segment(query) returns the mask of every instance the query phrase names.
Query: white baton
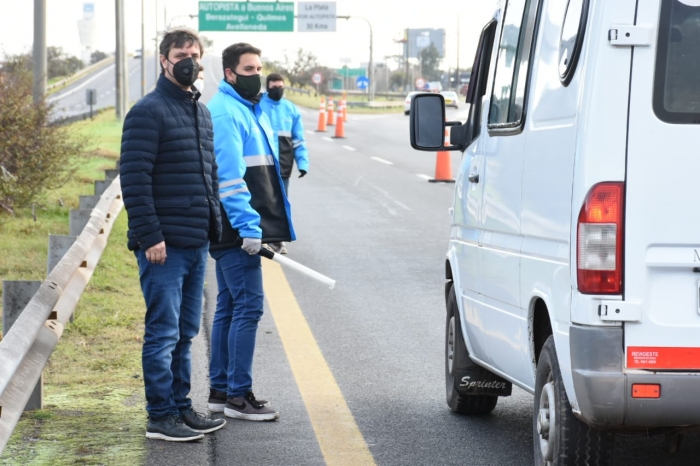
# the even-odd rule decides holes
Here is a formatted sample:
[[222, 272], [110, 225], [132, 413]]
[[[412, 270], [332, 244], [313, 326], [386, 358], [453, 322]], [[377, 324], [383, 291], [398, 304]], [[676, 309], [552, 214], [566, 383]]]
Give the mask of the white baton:
[[297, 262], [274, 252], [267, 248], [264, 247], [259, 250], [259, 255], [271, 260], [278, 262], [282, 265], [293, 269], [328, 286], [330, 290], [334, 288], [336, 281]]

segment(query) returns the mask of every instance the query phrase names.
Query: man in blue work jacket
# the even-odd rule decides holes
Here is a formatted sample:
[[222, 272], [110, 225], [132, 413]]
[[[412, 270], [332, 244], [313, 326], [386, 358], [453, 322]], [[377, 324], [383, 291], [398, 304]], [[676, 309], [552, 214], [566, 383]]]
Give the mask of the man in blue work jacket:
[[295, 239], [289, 206], [280, 175], [273, 128], [259, 104], [261, 96], [261, 51], [247, 43], [236, 43], [225, 49], [222, 58], [225, 78], [219, 85], [218, 91], [208, 104], [212, 117], [214, 133], [214, 149], [218, 170], [223, 229], [221, 241], [211, 244], [210, 253], [216, 261], [216, 272], [219, 291], [211, 338], [210, 386], [209, 409], [214, 412], [223, 412], [227, 417], [257, 421], [276, 420], [280, 414], [269, 407], [265, 400], [257, 400], [252, 391], [252, 365], [258, 324], [263, 312], [263, 289], [260, 250], [262, 243], [289, 241]]
[[[295, 161], [301, 178], [308, 173], [308, 152], [305, 141], [303, 124], [299, 110], [292, 102], [284, 98], [284, 79], [279, 73], [271, 73], [266, 77], [267, 91], [263, 96], [260, 103], [263, 110], [268, 116], [275, 132], [278, 145], [278, 151], [280, 170], [286, 194], [289, 195], [289, 179], [292, 173], [292, 169]], [[274, 251], [283, 254], [287, 253], [286, 245], [282, 243], [272, 243], [270, 245]]]

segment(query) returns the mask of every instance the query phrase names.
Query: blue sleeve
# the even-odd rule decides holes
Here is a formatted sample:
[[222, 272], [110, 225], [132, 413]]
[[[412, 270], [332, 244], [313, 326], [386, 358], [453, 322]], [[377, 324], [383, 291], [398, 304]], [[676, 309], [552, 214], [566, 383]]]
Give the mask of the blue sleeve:
[[294, 151], [294, 155], [297, 165], [298, 170], [303, 170], [308, 172], [308, 151], [306, 147], [304, 131], [301, 115], [296, 107], [294, 105], [293, 110], [292, 141]]
[[153, 182], [152, 175], [158, 152], [160, 135], [158, 121], [146, 106], [135, 106], [128, 113], [124, 120], [121, 144], [120, 165], [120, 180], [123, 200], [128, 216], [128, 226], [136, 238], [141, 248], [145, 250], [165, 240], [162, 231], [156, 212], [153, 194]]
[[243, 157], [244, 143], [247, 136], [243, 123], [232, 115], [224, 112], [212, 118], [214, 134], [214, 148], [218, 170], [219, 197], [230, 223], [233, 228], [238, 230], [241, 237], [254, 238], [262, 238], [262, 231], [260, 227], [260, 216], [250, 205], [251, 196], [244, 178], [246, 171], [246, 165]]

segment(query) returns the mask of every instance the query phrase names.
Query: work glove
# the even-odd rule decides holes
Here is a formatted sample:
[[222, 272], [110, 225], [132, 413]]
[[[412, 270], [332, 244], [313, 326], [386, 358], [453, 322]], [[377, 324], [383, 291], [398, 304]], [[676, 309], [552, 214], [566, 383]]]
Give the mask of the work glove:
[[300, 178], [304, 177], [307, 173], [307, 171], [305, 170], [301, 170], [300, 168], [299, 172], [300, 174], [298, 178]]
[[242, 249], [250, 255], [256, 255], [260, 251], [261, 247], [261, 239], [255, 238], [243, 238]]

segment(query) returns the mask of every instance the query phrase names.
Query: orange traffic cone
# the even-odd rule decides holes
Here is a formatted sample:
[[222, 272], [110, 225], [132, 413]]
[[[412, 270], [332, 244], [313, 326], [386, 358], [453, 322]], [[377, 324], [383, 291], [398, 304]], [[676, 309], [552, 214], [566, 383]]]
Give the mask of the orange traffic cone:
[[344, 124], [344, 120], [343, 116], [344, 110], [343, 102], [341, 99], [338, 109], [338, 113], [335, 132], [334, 138], [345, 138]]
[[[436, 161], [435, 178], [427, 181], [435, 183], [436, 182], [454, 183], [455, 181], [452, 176], [451, 167], [451, 160], [449, 151], [438, 151], [436, 157]], [[444, 145], [447, 146], [450, 144], [449, 137], [449, 131], [448, 127], [445, 127], [445, 134]]]
[[318, 121], [317, 132], [327, 132], [326, 125], [326, 112], [325, 99], [326, 98], [322, 97], [320, 102], [319, 111]]
[[328, 110], [327, 121], [327, 125], [332, 126], [335, 124], [334, 109], [334, 105], [332, 96], [330, 96], [328, 102]]
[[341, 100], [341, 104], [343, 109], [342, 112], [342, 117], [344, 122], [347, 122], [347, 98], [346, 93], [343, 93]]

